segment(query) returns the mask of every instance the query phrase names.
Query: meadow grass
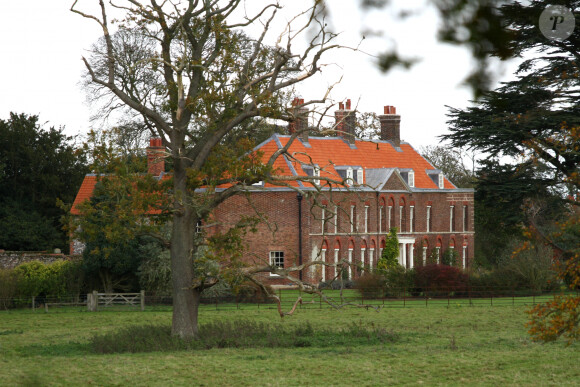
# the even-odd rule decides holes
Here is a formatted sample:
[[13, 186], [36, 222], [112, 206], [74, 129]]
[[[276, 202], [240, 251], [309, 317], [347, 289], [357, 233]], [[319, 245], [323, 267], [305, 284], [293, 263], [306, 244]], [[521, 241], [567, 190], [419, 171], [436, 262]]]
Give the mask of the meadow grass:
[[[373, 309], [349, 308], [338, 311], [325, 307], [321, 309], [310, 306], [298, 310], [294, 316], [280, 319], [271, 308], [219, 310], [203, 308], [200, 315], [200, 324], [240, 326], [250, 321], [275, 332], [289, 332], [296, 336], [313, 334], [307, 346], [272, 347], [258, 343], [256, 347], [195, 349], [132, 353], [98, 354], [94, 352], [93, 337], [118, 333], [121, 329], [139, 326], [170, 326], [172, 310], [86, 312], [77, 308], [55, 313], [20, 311], [0, 311], [0, 385], [160, 385], [275, 385], [529, 385], [580, 385], [580, 344], [566, 345], [562, 342], [540, 344], [531, 342], [526, 332], [526, 307], [455, 306], [432, 308], [388, 308], [376, 313]], [[349, 335], [348, 328], [354, 325], [370, 331], [378, 329], [388, 333], [386, 341]]]

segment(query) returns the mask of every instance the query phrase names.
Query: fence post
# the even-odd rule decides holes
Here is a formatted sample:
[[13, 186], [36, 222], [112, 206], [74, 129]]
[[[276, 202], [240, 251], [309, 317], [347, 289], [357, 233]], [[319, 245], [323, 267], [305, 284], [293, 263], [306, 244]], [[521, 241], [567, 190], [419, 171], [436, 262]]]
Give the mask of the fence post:
[[97, 291], [93, 291], [92, 293], [87, 294], [87, 307], [88, 311], [92, 312], [96, 312], [98, 308], [98, 293]]
[[140, 293], [141, 297], [141, 311], [144, 311], [145, 309], [145, 291], [143, 290], [142, 289]]

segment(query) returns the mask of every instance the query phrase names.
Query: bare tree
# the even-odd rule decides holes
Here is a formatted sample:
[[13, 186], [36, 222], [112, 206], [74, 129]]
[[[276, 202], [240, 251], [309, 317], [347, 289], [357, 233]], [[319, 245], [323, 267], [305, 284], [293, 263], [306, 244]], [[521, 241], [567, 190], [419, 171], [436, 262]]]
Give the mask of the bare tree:
[[[274, 154], [268, 164], [253, 166], [247, 169], [214, 169], [224, 139], [246, 121], [258, 117], [289, 120], [292, 114], [278, 102], [297, 84], [315, 75], [321, 68], [321, 56], [327, 51], [338, 47], [333, 41], [336, 35], [327, 31], [319, 1], [292, 20], [278, 37], [276, 45], [272, 47], [265, 45], [265, 38], [275, 20], [279, 7], [277, 3], [268, 4], [254, 15], [235, 20], [236, 15], [242, 15], [245, 4], [240, 0], [189, 0], [141, 1], [135, 0], [99, 1], [100, 14], [93, 14], [79, 8], [78, 0], [72, 4], [71, 11], [97, 23], [102, 29], [103, 41], [89, 58], [83, 58], [87, 71], [87, 82], [94, 90], [94, 95], [103, 105], [103, 114], [108, 115], [118, 109], [128, 109], [144, 123], [152, 134], [161, 138], [173, 165], [172, 196], [170, 208], [172, 227], [170, 246], [173, 296], [174, 303], [172, 333], [183, 338], [196, 337], [198, 330], [198, 309], [201, 291], [216, 282], [215, 278], [197, 276], [194, 269], [201, 245], [196, 240], [195, 226], [223, 201], [247, 189], [252, 183], [267, 179], [285, 183], [272, 174], [273, 159], [287, 152], [288, 147]], [[114, 37], [109, 16], [111, 9], [123, 16], [117, 20], [120, 32]], [[243, 30], [260, 22], [263, 28], [258, 37], [252, 40]], [[293, 49], [296, 38], [308, 35], [308, 44], [298, 52]], [[272, 267], [247, 269], [248, 272], [271, 271]], [[194, 195], [195, 189], [206, 188], [206, 195]], [[227, 184], [228, 189], [214, 190], [219, 184]], [[311, 105], [314, 101], [308, 101], [302, 105]]]

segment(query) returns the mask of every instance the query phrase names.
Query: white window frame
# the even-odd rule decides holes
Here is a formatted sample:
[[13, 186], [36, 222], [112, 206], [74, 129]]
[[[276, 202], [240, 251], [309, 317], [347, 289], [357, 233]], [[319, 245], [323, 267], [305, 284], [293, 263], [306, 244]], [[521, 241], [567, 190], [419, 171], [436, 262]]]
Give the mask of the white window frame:
[[321, 208], [321, 234], [324, 234], [325, 232], [326, 213], [326, 208], [327, 207], [323, 206]]
[[402, 229], [403, 211], [403, 206], [400, 206], [399, 204], [399, 232], [404, 232], [403, 227]]
[[392, 217], [392, 212], [393, 206], [388, 206], [388, 230], [385, 231], [388, 232], [389, 232], [392, 227], [391, 221]]
[[384, 206], [381, 205], [379, 211], [379, 233], [382, 233], [382, 222]]
[[365, 217], [364, 221], [365, 223], [364, 227], [365, 233], [368, 233], [368, 220], [369, 210], [370, 206], [369, 205], [365, 205]]
[[449, 231], [451, 232], [455, 231], [453, 230], [454, 220], [454, 205], [451, 205], [450, 208], [450, 212]]
[[371, 247], [369, 250], [369, 270], [372, 271], [374, 270], [373, 265], [374, 262], [373, 262], [375, 251], [375, 249]]
[[339, 212], [338, 207], [336, 204], [334, 207], [335, 214], [334, 212], [334, 233], [337, 234], [338, 232], [338, 220]]
[[439, 173], [441, 174], [438, 174], [438, 185], [439, 189], [444, 189], [444, 178], [443, 174]]
[[426, 265], [427, 255], [427, 246], [423, 246], [422, 249], [422, 265], [424, 266]]
[[347, 181], [347, 185], [351, 185], [354, 183], [353, 170], [352, 168], [348, 168], [346, 171]]
[[414, 171], [409, 171], [408, 174], [408, 183], [409, 187], [415, 187], [414, 175]]
[[352, 270], [353, 252], [353, 248], [349, 248], [348, 251], [348, 279], [351, 280], [352, 280]]
[[414, 206], [410, 206], [409, 227], [409, 232], [412, 233], [414, 232], [413, 224], [414, 216]]
[[361, 185], [364, 184], [364, 173], [362, 167], [361, 169], [357, 169], [357, 184]]
[[[284, 251], [278, 250], [274, 250], [276, 251], [270, 251], [269, 254], [269, 261], [271, 266], [275, 266], [280, 268], [284, 268], [284, 262], [285, 256]], [[280, 275], [270, 272], [270, 276], [277, 277]], [[276, 264], [276, 259], [279, 262], [280, 258], [282, 261], [281, 260], [282, 265]]]
[[364, 270], [365, 266], [365, 261], [366, 249], [365, 247], [361, 247], [361, 266]]
[[[318, 166], [314, 166], [313, 171], [314, 178], [315, 177], [320, 177], [320, 168]], [[315, 179], [313, 184], [320, 185], [320, 179]]]
[[430, 228], [431, 222], [431, 206], [427, 206], [426, 219], [426, 232], [431, 232], [431, 226]]
[[334, 250], [334, 277], [336, 277], [338, 273], [338, 268], [339, 255], [340, 249], [336, 248]]
[[[322, 275], [321, 280], [322, 282], [326, 281], [326, 266], [324, 265], [322, 265]], [[324, 262], [326, 262], [326, 253], [327, 249], [323, 248], [321, 251], [321, 260]]]
[[355, 217], [355, 205], [351, 205], [350, 210], [350, 232], [353, 233], [354, 233], [355, 227], [355, 223], [356, 219], [354, 219]]
[[463, 268], [466, 268], [467, 250], [468, 246], [467, 245], [463, 245], [462, 250], [462, 262]]
[[436, 249], [437, 261], [438, 264], [441, 264], [441, 249], [438, 245], [435, 249]]

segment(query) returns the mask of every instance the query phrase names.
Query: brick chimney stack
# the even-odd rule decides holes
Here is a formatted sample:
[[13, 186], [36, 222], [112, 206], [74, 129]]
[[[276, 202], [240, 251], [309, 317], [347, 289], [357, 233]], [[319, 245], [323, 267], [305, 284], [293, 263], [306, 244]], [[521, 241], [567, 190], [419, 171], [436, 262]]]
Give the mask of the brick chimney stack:
[[346, 102], [346, 106], [341, 101], [339, 104], [339, 110], [335, 111], [336, 130], [338, 131], [338, 135], [342, 137], [347, 142], [350, 144], [355, 144], [355, 139], [356, 113], [351, 110], [351, 100], [347, 98]]
[[308, 142], [308, 109], [304, 107], [298, 107], [304, 104], [304, 99], [294, 98], [292, 105], [294, 107], [292, 112], [294, 119], [288, 123], [288, 131], [290, 135], [299, 132], [299, 138], [304, 142]]
[[165, 167], [164, 158], [165, 148], [162, 143], [162, 139], [154, 137], [150, 139], [150, 146], [146, 149], [147, 155], [147, 161], [148, 173], [158, 177], [161, 173], [165, 171]]
[[381, 140], [388, 141], [392, 142], [394, 147], [400, 147], [400, 126], [401, 116], [396, 113], [396, 108], [393, 106], [384, 106], [384, 115], [379, 115], [379, 117], [381, 128]]

